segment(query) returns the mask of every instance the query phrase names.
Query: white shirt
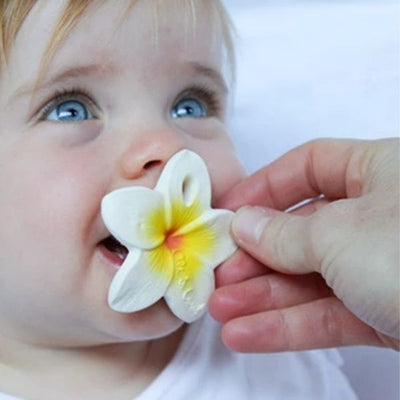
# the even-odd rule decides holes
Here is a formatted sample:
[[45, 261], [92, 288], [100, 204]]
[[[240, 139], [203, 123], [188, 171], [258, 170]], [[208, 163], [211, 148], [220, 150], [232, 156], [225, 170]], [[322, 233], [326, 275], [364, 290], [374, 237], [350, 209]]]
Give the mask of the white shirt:
[[[221, 342], [219, 336], [220, 326], [209, 317], [205, 317], [189, 326], [180, 347], [170, 363], [145, 391], [134, 400], [284, 400], [353, 400], [357, 399], [340, 368], [342, 361], [336, 350], [324, 350], [301, 352], [291, 352], [271, 354], [240, 354], [229, 351]], [[0, 394], [0, 400], [23, 400], [4, 394]]]

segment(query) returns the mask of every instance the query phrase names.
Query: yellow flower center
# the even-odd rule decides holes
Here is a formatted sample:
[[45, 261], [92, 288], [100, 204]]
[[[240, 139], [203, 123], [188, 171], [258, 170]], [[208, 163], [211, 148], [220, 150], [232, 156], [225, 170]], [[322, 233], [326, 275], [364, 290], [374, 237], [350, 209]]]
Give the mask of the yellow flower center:
[[167, 231], [165, 235], [165, 244], [168, 248], [169, 250], [174, 251], [180, 250], [182, 248], [183, 236], [181, 235], [176, 235], [174, 231]]

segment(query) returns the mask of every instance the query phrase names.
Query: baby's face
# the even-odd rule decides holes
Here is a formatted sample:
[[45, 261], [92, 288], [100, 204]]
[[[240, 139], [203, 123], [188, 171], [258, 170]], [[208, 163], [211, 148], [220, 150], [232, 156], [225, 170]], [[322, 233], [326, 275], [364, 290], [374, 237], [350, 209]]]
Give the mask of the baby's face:
[[121, 261], [103, 247], [103, 240], [109, 235], [100, 216], [100, 203], [105, 194], [120, 187], [133, 185], [154, 186], [166, 161], [180, 149], [186, 148], [197, 152], [207, 162], [212, 180], [214, 201], [244, 175], [224, 128], [223, 115], [226, 93], [220, 73], [222, 61], [221, 34], [218, 23], [214, 27], [206, 2], [196, 2], [195, 27], [184, 1], [162, 3], [156, 18], [153, 1], [139, 1], [125, 19], [120, 19], [128, 2], [106, 1], [103, 6], [91, 7], [54, 55], [34, 96], [33, 90], [47, 42], [66, 2], [55, 0], [38, 3], [24, 23], [12, 50], [7, 69], [0, 80], [0, 325], [3, 334], [31, 341], [75, 345], [144, 340], [164, 335], [177, 329], [182, 323], [170, 313], [162, 300], [144, 311], [131, 314], [119, 314], [107, 306], [107, 292]]

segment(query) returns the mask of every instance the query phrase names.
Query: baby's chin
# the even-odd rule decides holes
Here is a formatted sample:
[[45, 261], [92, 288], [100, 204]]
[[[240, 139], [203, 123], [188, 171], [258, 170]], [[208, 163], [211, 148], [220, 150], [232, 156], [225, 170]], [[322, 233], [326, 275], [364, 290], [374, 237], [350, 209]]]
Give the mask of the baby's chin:
[[163, 298], [153, 305], [143, 310], [131, 313], [121, 313], [111, 310], [109, 310], [113, 313], [114, 329], [115, 329], [114, 334], [121, 342], [134, 341], [144, 341], [158, 339], [169, 335], [179, 330], [184, 325], [184, 321], [181, 320], [172, 313]]

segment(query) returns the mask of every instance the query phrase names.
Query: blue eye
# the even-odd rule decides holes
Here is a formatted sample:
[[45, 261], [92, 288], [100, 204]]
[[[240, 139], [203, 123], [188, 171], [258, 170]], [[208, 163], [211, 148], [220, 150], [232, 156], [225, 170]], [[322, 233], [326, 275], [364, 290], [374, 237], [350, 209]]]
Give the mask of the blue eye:
[[82, 102], [75, 100], [69, 100], [60, 103], [55, 107], [51, 109], [51, 111], [47, 113], [46, 120], [57, 121], [78, 122], [93, 118], [92, 113], [88, 109]]
[[179, 101], [174, 107], [171, 111], [171, 116], [174, 118], [201, 118], [207, 116], [207, 111], [205, 106], [199, 101], [193, 98], [186, 98]]

